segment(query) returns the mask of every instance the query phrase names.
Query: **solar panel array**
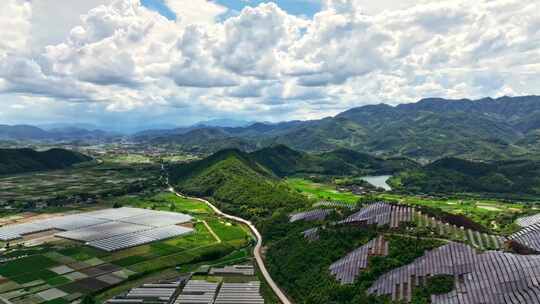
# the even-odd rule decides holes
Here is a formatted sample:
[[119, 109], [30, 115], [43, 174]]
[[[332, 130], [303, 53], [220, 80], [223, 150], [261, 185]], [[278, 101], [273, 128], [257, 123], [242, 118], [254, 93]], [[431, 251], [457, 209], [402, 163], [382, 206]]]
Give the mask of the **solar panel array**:
[[313, 203], [313, 207], [323, 207], [342, 208], [353, 209], [357, 206], [356, 205], [342, 202], [334, 201], [320, 201], [314, 204]]
[[36, 225], [30, 223], [26, 224], [22, 224], [14, 225], [0, 228], [0, 240], [5, 241], [9, 241], [14, 240], [20, 238], [24, 235], [49, 230], [49, 228]]
[[530, 216], [524, 217], [517, 219], [516, 223], [520, 226], [522, 227], [526, 227], [540, 223], [540, 213]]
[[108, 222], [108, 220], [104, 219], [95, 218], [86, 216], [83, 214], [76, 214], [72, 215], [57, 217], [33, 223], [37, 223], [40, 225], [47, 226], [51, 229], [64, 230], [68, 231], [101, 224]]
[[254, 276], [255, 274], [255, 270], [253, 266], [254, 265], [231, 265], [233, 266], [216, 267], [212, 267], [210, 270], [210, 275], [237, 275]]
[[151, 287], [147, 287], [135, 288], [129, 291], [125, 298], [135, 298], [139, 299], [157, 301], [167, 303], [173, 296], [176, 291], [177, 286], [173, 284], [167, 284], [173, 286], [169, 287], [163, 287], [159, 288]]
[[491, 249], [502, 249], [506, 240], [504, 237], [480, 232], [475, 230], [468, 229], [447, 223], [445, 223], [433, 217], [430, 217], [419, 212], [417, 212], [416, 216], [418, 227], [430, 227], [436, 233], [441, 236], [446, 236], [444, 237], [452, 236], [453, 238], [468, 242], [475, 247], [482, 250]]
[[[107, 304], [135, 304], [142, 303], [165, 304], [173, 303], [176, 304], [264, 304], [265, 302], [260, 293], [261, 282], [257, 281], [252, 281], [244, 283], [215, 283], [202, 280], [189, 280], [188, 276], [176, 280], [157, 283], [148, 283], [132, 289], [105, 302]], [[243, 267], [251, 269], [252, 273], [246, 275], [253, 275], [253, 265], [237, 265], [233, 267]], [[182, 288], [182, 287], [187, 280], [187, 284]]]
[[289, 216], [289, 220], [291, 223], [294, 222], [302, 220], [307, 221], [311, 221], [324, 220], [327, 216], [333, 212], [333, 209], [317, 209], [315, 210], [314, 210], [303, 212], [292, 214]]
[[366, 244], [353, 251], [343, 258], [334, 263], [329, 267], [330, 273], [336, 277], [336, 278], [342, 285], [347, 284], [352, 284], [362, 269], [366, 269], [368, 265], [368, 258], [371, 256], [388, 256], [388, 243], [381, 235]]
[[260, 282], [256, 281], [245, 283], [223, 283], [219, 291], [219, 293], [214, 303], [217, 304], [264, 304], [264, 300], [260, 293]]
[[54, 229], [61, 230], [71, 230], [101, 224], [107, 222], [107, 220], [94, 218], [76, 214], [74, 215], [70, 215], [35, 221], [30, 223], [17, 224], [6, 226], [0, 228], [0, 240], [5, 241], [9, 241], [21, 238], [25, 235], [41, 232]]
[[372, 203], [362, 208], [357, 212], [339, 223], [344, 224], [348, 224], [355, 223], [371, 225], [375, 224], [378, 226], [388, 225], [392, 228], [397, 228], [403, 222], [409, 222], [413, 220], [414, 210], [413, 208], [406, 206], [402, 206], [394, 205], [383, 202], [375, 202], [377, 203]]
[[213, 283], [205, 281], [199, 280], [190, 280], [186, 285], [176, 300], [174, 304], [210, 304], [214, 303], [214, 301], [218, 287], [218, 283]]
[[141, 236], [137, 234], [129, 234], [125, 235], [121, 235], [107, 239], [99, 240], [86, 243], [89, 246], [103, 250], [109, 252], [111, 252], [124, 249], [142, 245], [150, 243], [157, 240], [146, 237]]
[[179, 213], [168, 212], [160, 211], [155, 211], [149, 210], [149, 212], [144, 214], [138, 215], [131, 217], [120, 219], [119, 221], [127, 223], [156, 227], [162, 227], [190, 221], [191, 217], [187, 215]]
[[176, 282], [155, 283], [147, 284], [143, 284], [143, 285], [132, 289], [126, 293], [115, 297], [105, 302], [107, 304], [132, 304], [143, 303], [166, 304], [171, 303], [174, 299], [183, 281], [178, 281]]
[[383, 275], [369, 288], [368, 293], [379, 295], [389, 295], [394, 300], [401, 300], [410, 301], [413, 289], [424, 284], [429, 277], [437, 275], [454, 275], [455, 289], [450, 293], [431, 296], [431, 302], [437, 304], [480, 304], [484, 303], [497, 304], [527, 304], [540, 303], [540, 256], [534, 255], [519, 255], [497, 251], [488, 251], [480, 254], [468, 245], [457, 243], [450, 243], [427, 253], [410, 264], [393, 270]]
[[119, 235], [85, 243], [89, 246], [110, 252], [146, 244], [191, 233], [193, 229], [177, 226], [166, 226], [168, 227], [153, 228], [148, 230], [132, 233]]
[[81, 241], [93, 247], [109, 251], [119, 250], [173, 237], [180, 236], [192, 232], [192, 229], [178, 226], [176, 224], [187, 222], [191, 220], [190, 216], [184, 214], [162, 211], [123, 207], [114, 209], [107, 209], [84, 213], [51, 218], [28, 223], [12, 225], [0, 228], [0, 240], [9, 241], [21, 238], [26, 235], [51, 230], [59, 230], [64, 231], [54, 234], [56, 236], [72, 240]]
[[123, 208], [104, 209], [91, 212], [84, 213], [84, 215], [89, 217], [98, 218], [114, 221], [122, 219], [136, 216], [146, 214], [150, 212], [158, 212], [156, 211], [138, 208], [122, 207]]
[[105, 223], [79, 229], [62, 232], [55, 235], [63, 238], [79, 241], [88, 242], [109, 238], [120, 235], [151, 229], [151, 227], [120, 222], [105, 222]]
[[524, 246], [537, 252], [540, 252], [540, 223], [528, 226], [513, 234], [508, 237], [509, 240], [513, 240], [519, 244]]

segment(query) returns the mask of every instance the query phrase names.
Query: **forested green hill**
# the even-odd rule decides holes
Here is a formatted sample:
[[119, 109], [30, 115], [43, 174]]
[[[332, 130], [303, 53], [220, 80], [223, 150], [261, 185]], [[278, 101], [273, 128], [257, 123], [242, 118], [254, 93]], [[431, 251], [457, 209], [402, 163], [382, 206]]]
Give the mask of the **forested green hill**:
[[293, 210], [307, 204], [307, 198], [289, 188], [286, 184], [281, 182], [271, 171], [252, 160], [249, 155], [238, 150], [223, 150], [207, 158], [193, 163], [177, 165], [170, 168], [170, 180], [181, 191], [188, 194], [210, 197], [215, 200], [226, 211], [254, 220], [268, 217], [281, 209]]
[[34, 171], [61, 169], [71, 166], [75, 164], [91, 160], [92, 158], [77, 152], [63, 149], [53, 149], [46, 151], [40, 152], [30, 149], [0, 149], [0, 175], [22, 173]]
[[298, 174], [349, 175], [368, 175], [373, 174], [377, 175], [392, 174], [396, 172], [418, 168], [419, 164], [407, 158], [390, 158], [386, 159], [373, 156], [368, 154], [346, 149], [340, 149], [328, 152], [317, 154], [311, 154], [294, 150], [284, 145], [278, 145], [262, 149], [249, 154], [254, 160], [273, 171], [277, 175], [283, 177]]
[[454, 158], [445, 158], [419, 169], [403, 172], [390, 180], [395, 188], [414, 192], [433, 193], [481, 192], [507, 194], [531, 194], [536, 195], [540, 194], [540, 161], [530, 160], [524, 160], [489, 162], [475, 162]]

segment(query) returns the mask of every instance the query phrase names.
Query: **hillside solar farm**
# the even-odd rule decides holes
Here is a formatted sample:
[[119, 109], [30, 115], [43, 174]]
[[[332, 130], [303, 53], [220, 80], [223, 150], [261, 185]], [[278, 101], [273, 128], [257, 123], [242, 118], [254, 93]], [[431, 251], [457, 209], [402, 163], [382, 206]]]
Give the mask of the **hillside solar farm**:
[[[313, 303], [332, 303], [334, 294], [355, 291], [358, 297], [371, 299], [371, 303], [494, 304], [522, 303], [527, 304], [540, 303], [540, 243], [540, 224], [538, 215], [521, 217], [516, 220], [517, 231], [506, 236], [485, 230], [477, 230], [464, 221], [461, 226], [453, 216], [446, 218], [426, 213], [415, 205], [407, 205], [381, 201], [362, 203], [352, 208], [342, 208], [340, 203], [325, 202], [313, 204], [313, 209], [295, 212], [289, 215], [288, 230], [297, 232], [270, 247], [268, 253], [272, 274], [279, 278], [286, 278], [290, 281], [279, 280], [292, 297], [311, 297]], [[321, 271], [291, 275], [290, 273], [308, 264]], [[318, 284], [319, 290], [295, 291], [299, 287], [311, 288], [303, 281]], [[289, 272], [279, 264], [301, 264]], [[339, 300], [335, 303], [356, 303], [352, 296], [350, 302]], [[318, 209], [323, 206], [329, 209]]]
[[410, 264], [387, 273], [380, 277], [370, 288], [368, 292], [372, 294], [383, 295], [390, 295], [393, 300], [412, 301], [413, 289], [425, 283], [430, 277], [443, 275], [452, 276], [456, 288], [450, 293], [432, 296], [431, 302], [438, 304], [451, 304], [488, 303], [499, 304], [510, 303], [515, 304], [540, 303], [540, 289], [538, 285], [540, 265], [540, 257], [512, 254], [499, 251], [488, 251], [484, 253], [480, 253], [470, 246], [452, 242], [427, 253]]

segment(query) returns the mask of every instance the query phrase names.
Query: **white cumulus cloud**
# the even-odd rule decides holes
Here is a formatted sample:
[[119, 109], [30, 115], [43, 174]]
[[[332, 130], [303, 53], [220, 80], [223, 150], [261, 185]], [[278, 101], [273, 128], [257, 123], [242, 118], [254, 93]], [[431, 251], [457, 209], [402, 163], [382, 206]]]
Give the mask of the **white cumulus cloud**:
[[[364, 0], [325, 0], [322, 11], [310, 18], [293, 16], [272, 2], [249, 7], [223, 20], [227, 8], [207, 0], [168, 0], [164, 2], [178, 15], [178, 21], [172, 21], [145, 7], [137, 0], [96, 0], [95, 6], [77, 17], [78, 22], [65, 30], [63, 38], [44, 47], [32, 47], [36, 40], [47, 41], [32, 36], [33, 10], [44, 8], [30, 0], [4, 0], [0, 5], [0, 27], [12, 30], [0, 32], [0, 92], [8, 97], [45, 99], [64, 105], [72, 103], [91, 109], [94, 117], [127, 111], [134, 117], [154, 117], [180, 109], [194, 117], [225, 114], [273, 120], [322, 117], [359, 104], [384, 102], [394, 104], [432, 96], [458, 98], [540, 93], [540, 3], [515, 0], [485, 0], [407, 1], [390, 10], [386, 1], [371, 5]], [[46, 18], [40, 16], [40, 24], [46, 27]], [[48, 107], [56, 112], [62, 107]], [[3, 100], [2, 105], [12, 105]]]

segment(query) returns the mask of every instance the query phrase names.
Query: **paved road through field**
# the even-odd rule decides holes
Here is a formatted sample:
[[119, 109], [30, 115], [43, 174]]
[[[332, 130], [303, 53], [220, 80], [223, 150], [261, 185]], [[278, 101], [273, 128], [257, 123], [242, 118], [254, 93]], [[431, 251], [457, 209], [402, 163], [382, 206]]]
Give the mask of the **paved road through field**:
[[[209, 206], [216, 213], [228, 219], [247, 225], [257, 238], [257, 243], [254, 250], [254, 254], [258, 267], [263, 275], [266, 281], [271, 288], [279, 299], [281, 303], [286, 304], [291, 304], [291, 302], [285, 295], [271, 277], [265, 266], [261, 255], [262, 241], [262, 236], [253, 224], [249, 221], [239, 217], [234, 216], [224, 213], [210, 202], [206, 200], [199, 198], [191, 197], [187, 197], [188, 198], [196, 200], [203, 202]], [[180, 197], [187, 198], [185, 196], [175, 191], [171, 186], [168, 190]]]

